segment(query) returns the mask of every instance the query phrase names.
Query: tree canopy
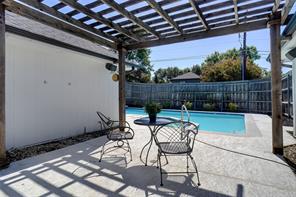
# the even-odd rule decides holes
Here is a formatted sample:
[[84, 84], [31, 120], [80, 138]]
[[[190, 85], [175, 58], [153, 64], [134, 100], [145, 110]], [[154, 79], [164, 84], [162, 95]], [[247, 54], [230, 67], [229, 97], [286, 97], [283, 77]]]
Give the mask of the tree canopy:
[[[233, 48], [223, 53], [215, 52], [207, 57], [202, 64], [201, 80], [206, 82], [225, 81], [241, 80], [241, 67], [240, 54], [240, 50]], [[246, 76], [248, 80], [262, 78], [265, 72], [255, 63], [255, 59], [256, 60], [260, 59], [260, 56], [255, 46], [248, 46], [246, 50], [247, 54], [247, 61]]]
[[[208, 56], [207, 57], [202, 64], [203, 65], [214, 64], [225, 59], [230, 59], [234, 60], [240, 58], [241, 50], [242, 49], [238, 49], [235, 48], [228, 50], [225, 52], [224, 53], [216, 52], [213, 53]], [[258, 52], [256, 47], [254, 46], [249, 46], [246, 48], [247, 58], [248, 60], [253, 62], [256, 60], [260, 59], [261, 57]]]
[[[205, 82], [213, 82], [226, 81], [230, 81], [241, 80], [241, 64], [240, 59], [236, 58], [237, 59], [224, 59], [214, 64], [209, 64], [203, 65], [202, 69], [201, 80]], [[253, 61], [249, 60], [247, 62], [247, 76], [246, 76], [248, 80], [254, 79], [258, 79], [262, 77], [263, 73], [262, 69], [256, 64], [255, 65]]]
[[133, 61], [140, 65], [142, 67], [141, 68], [131, 72], [127, 73], [126, 77], [127, 81], [134, 82], [139, 82], [146, 83], [150, 81], [151, 77], [151, 72], [153, 71], [153, 67], [150, 61], [150, 57], [151, 51], [150, 49], [139, 49], [135, 50], [132, 50], [127, 53], [127, 57], [126, 55], [127, 60]]

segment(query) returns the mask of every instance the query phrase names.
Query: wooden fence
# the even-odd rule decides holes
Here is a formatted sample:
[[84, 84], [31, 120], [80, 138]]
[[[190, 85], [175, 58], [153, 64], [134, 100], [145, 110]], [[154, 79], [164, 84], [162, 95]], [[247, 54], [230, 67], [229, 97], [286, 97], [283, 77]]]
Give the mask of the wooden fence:
[[[228, 82], [195, 83], [177, 83], [157, 84], [127, 83], [126, 88], [126, 102], [128, 106], [142, 106], [149, 101], [153, 101], [161, 103], [164, 108], [180, 108], [181, 102], [185, 100], [192, 103], [192, 109], [197, 110], [204, 110], [204, 104], [207, 103], [215, 104], [215, 111], [228, 111], [229, 103], [235, 103], [238, 107], [237, 111], [242, 112], [258, 113], [271, 114], [271, 79], [263, 79], [261, 80], [240, 81]], [[290, 72], [283, 76], [282, 83], [283, 81], [283, 114], [292, 118], [292, 78]]]

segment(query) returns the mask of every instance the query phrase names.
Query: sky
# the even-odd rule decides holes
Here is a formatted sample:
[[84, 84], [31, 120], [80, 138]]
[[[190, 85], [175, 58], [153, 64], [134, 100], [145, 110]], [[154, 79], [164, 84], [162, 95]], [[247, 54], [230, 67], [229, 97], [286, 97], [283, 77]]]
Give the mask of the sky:
[[[224, 52], [229, 49], [236, 48], [240, 48], [243, 34], [239, 40], [239, 34], [233, 34], [231, 35], [223, 36], [200, 40], [192, 41], [151, 48], [151, 60], [153, 65], [154, 70], [161, 68], [166, 68], [172, 66], [176, 66], [180, 68], [190, 67], [195, 64], [201, 64], [206, 56], [216, 51], [220, 52]], [[258, 51], [262, 58], [255, 62], [261, 67], [265, 69], [270, 70], [270, 63], [266, 61], [267, 55], [269, 54], [270, 48], [269, 29], [264, 29], [262, 30], [253, 31], [247, 33], [247, 46], [256, 46]], [[283, 69], [284, 73], [290, 69]]]

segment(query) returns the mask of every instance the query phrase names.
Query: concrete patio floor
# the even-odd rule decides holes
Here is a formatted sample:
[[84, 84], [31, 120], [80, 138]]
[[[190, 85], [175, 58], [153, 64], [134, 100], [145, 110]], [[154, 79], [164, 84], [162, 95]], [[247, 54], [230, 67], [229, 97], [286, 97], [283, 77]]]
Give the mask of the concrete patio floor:
[[[292, 196], [296, 196], [296, 177], [290, 168], [278, 157], [271, 153], [271, 119], [264, 115], [249, 115], [253, 123], [246, 128], [250, 130], [257, 126], [260, 135], [252, 136], [233, 136], [200, 132], [197, 138], [202, 142], [197, 142], [193, 155], [197, 163], [200, 174], [201, 186], [197, 189], [193, 182], [196, 182], [196, 175], [164, 176], [164, 186], [160, 187], [159, 171], [155, 166], [156, 148], [153, 144], [149, 160], [149, 164], [146, 168], [139, 159], [140, 151], [149, 138], [149, 132], [147, 127], [134, 125], [132, 121], [136, 118], [131, 116], [127, 118], [136, 132], [135, 139], [130, 142], [133, 153], [133, 161], [129, 162], [130, 156], [121, 151], [114, 151], [106, 154], [101, 163], [99, 161], [101, 147], [106, 138], [102, 137], [30, 158], [15, 162], [7, 169], [0, 171], [0, 196], [104, 196], [191, 196]], [[171, 157], [168, 165], [163, 168], [167, 170], [185, 170], [186, 158], [179, 157], [175, 158]], [[295, 143], [295, 139], [285, 132], [284, 137], [285, 145]], [[232, 152], [225, 150], [229, 148]]]

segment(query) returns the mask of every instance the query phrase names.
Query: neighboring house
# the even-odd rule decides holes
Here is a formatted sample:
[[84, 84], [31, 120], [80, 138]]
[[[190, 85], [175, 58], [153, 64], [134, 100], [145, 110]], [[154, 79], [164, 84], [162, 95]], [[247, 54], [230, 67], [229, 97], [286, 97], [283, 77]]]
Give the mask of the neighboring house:
[[296, 14], [294, 14], [292, 18], [288, 24], [287, 25], [282, 34], [281, 58], [283, 66], [290, 66], [292, 69], [292, 84], [293, 88], [292, 92], [293, 96], [293, 121], [294, 129], [293, 134], [296, 138]]
[[188, 73], [183, 74], [176, 77], [172, 79], [171, 80], [172, 83], [196, 83], [200, 82], [200, 76], [192, 72], [188, 72]]
[[105, 68], [106, 63], [112, 63], [117, 60], [117, 54], [113, 51], [107, 49], [91, 42], [31, 20], [6, 11], [6, 24], [7, 28], [6, 39], [6, 131], [6, 148], [19, 147], [71, 136], [100, 129], [96, 113], [97, 109], [113, 119], [118, 119], [118, 83], [111, 80], [112, 73]]

